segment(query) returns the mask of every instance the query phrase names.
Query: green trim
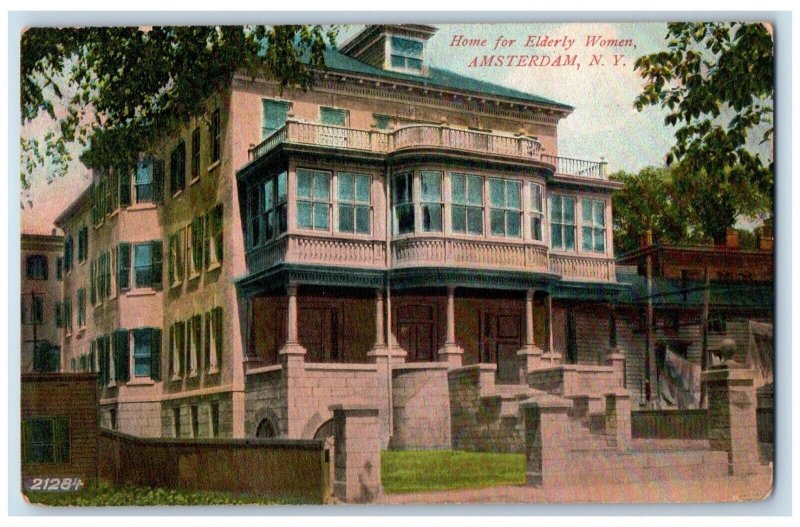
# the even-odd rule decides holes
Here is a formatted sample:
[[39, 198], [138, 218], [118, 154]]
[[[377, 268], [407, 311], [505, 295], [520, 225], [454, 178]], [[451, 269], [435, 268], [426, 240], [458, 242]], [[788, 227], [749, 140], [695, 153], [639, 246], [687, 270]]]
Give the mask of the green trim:
[[619, 294], [629, 289], [629, 284], [611, 283], [600, 283], [570, 282], [560, 281], [555, 284], [551, 292], [554, 299], [570, 299], [581, 300], [612, 301], [616, 300]]
[[410, 289], [415, 288], [452, 286], [470, 288], [487, 288], [505, 290], [526, 290], [530, 288], [550, 291], [553, 283], [558, 280], [558, 276], [547, 273], [536, 273], [513, 271], [455, 268], [427, 267], [415, 267], [413, 268], [392, 270], [390, 275], [392, 289]]
[[280, 264], [261, 272], [236, 280], [237, 289], [245, 296], [251, 296], [258, 293], [264, 293], [282, 289], [291, 283], [310, 285], [340, 287], [355, 287], [376, 289], [385, 287], [385, 271], [356, 268], [323, 266], [294, 264]]

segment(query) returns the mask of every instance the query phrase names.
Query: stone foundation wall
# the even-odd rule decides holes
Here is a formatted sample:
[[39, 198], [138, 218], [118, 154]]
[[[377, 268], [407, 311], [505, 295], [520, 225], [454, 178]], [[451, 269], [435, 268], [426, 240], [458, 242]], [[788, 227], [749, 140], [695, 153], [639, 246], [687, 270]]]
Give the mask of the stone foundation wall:
[[[100, 410], [100, 427], [109, 430], [116, 430], [124, 433], [141, 437], [158, 437], [162, 436], [160, 401], [146, 401], [144, 402], [123, 402], [101, 405]], [[112, 412], [116, 412], [116, 416], [112, 418]]]
[[581, 395], [604, 394], [615, 390], [619, 384], [613, 368], [609, 366], [576, 365], [560, 365], [554, 368], [545, 368], [529, 372], [527, 376], [528, 384], [533, 388], [549, 393], [569, 397]]
[[271, 367], [262, 372], [256, 373], [250, 373], [246, 376], [245, 387], [245, 437], [255, 437], [260, 423], [266, 419], [270, 422], [277, 436], [282, 437], [286, 435], [288, 429], [287, 416], [287, 407], [285, 383], [280, 367]]
[[[202, 438], [232, 438], [233, 422], [231, 395], [228, 391], [220, 393], [166, 400], [161, 403], [160, 408], [161, 437]], [[217, 406], [219, 418], [215, 436], [212, 421], [212, 408], [215, 404]], [[192, 407], [197, 407], [197, 419], [196, 434], [192, 421]], [[178, 409], [180, 435], [176, 435], [175, 409]]]
[[447, 365], [442, 363], [416, 363], [393, 366], [392, 379], [393, 413], [393, 434], [390, 449], [446, 449], [451, 447], [450, 409], [450, 397], [448, 383]]
[[452, 449], [474, 451], [509, 452], [524, 452], [523, 432], [519, 427], [519, 416], [516, 410], [512, 413], [503, 413], [503, 399], [495, 394], [495, 384], [496, 364], [479, 364], [455, 369], [448, 371], [448, 379], [450, 402]]

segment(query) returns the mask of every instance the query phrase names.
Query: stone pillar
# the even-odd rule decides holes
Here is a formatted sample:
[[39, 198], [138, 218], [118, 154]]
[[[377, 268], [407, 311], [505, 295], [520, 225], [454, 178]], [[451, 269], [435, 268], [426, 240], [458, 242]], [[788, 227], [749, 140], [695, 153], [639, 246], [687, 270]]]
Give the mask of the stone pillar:
[[622, 388], [626, 388], [625, 383], [625, 378], [626, 358], [622, 351], [618, 349], [611, 349], [607, 354], [605, 360], [605, 364], [613, 368], [616, 386]]
[[631, 407], [630, 394], [625, 389], [620, 389], [606, 394], [605, 399], [606, 406], [605, 425], [606, 436], [609, 444], [614, 446], [619, 450], [629, 450], [631, 443]]
[[335, 497], [345, 502], [367, 503], [373, 501], [382, 495], [381, 472], [381, 452], [378, 409], [363, 406], [341, 405], [334, 405], [329, 408], [333, 412], [334, 428], [334, 472], [333, 493]]
[[460, 367], [462, 363], [463, 350], [456, 344], [455, 333], [455, 286], [447, 286], [446, 332], [446, 341], [444, 347], [438, 351], [438, 357], [441, 362], [446, 362], [452, 368]]
[[377, 395], [376, 404], [379, 411], [381, 446], [388, 447], [393, 428], [392, 401], [393, 397], [391, 388], [392, 378], [392, 364], [403, 363], [407, 353], [398, 347], [391, 347], [387, 345], [385, 338], [385, 329], [384, 318], [386, 313], [385, 308], [383, 289], [376, 289], [375, 308], [376, 326], [375, 344], [372, 350], [367, 353], [367, 357], [376, 365], [376, 391]]
[[527, 485], [548, 488], [570, 480], [573, 472], [573, 466], [567, 454], [567, 448], [574, 440], [570, 435], [569, 416], [570, 402], [561, 398], [543, 394], [522, 403], [520, 407], [524, 416], [525, 436], [525, 448], [527, 461], [526, 478]]
[[302, 433], [301, 427], [303, 423], [296, 416], [302, 403], [299, 401], [308, 394], [303, 392], [302, 379], [305, 374], [305, 359], [306, 349], [299, 343], [297, 321], [297, 285], [291, 283], [287, 288], [288, 303], [287, 316], [287, 339], [284, 345], [279, 351], [279, 359], [283, 367], [282, 372], [285, 390], [285, 397], [287, 429], [286, 433], [288, 438], [300, 438]]
[[724, 450], [728, 452], [729, 474], [734, 475], [755, 474], [760, 466], [757, 433], [757, 425], [756, 410], [757, 402], [754, 384], [754, 371], [745, 368], [733, 361], [729, 360], [721, 365], [712, 367], [702, 373], [702, 380], [706, 386], [708, 401], [708, 427], [710, 447], [714, 450]]
[[526, 316], [525, 321], [525, 346], [516, 353], [520, 364], [520, 384], [527, 384], [527, 374], [541, 367], [543, 351], [535, 344], [534, 331], [534, 309], [533, 305], [534, 293], [534, 289], [530, 289], [526, 292], [525, 307]]

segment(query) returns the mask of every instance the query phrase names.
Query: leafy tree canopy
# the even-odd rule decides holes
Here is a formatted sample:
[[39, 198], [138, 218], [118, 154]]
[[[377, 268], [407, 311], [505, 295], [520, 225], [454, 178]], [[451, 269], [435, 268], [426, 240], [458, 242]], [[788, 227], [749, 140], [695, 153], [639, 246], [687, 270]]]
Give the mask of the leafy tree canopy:
[[[762, 158], [752, 151], [753, 135], [761, 135], [754, 140], [764, 142], [771, 141], [773, 130], [774, 57], [772, 38], [764, 24], [728, 23], [670, 23], [668, 27], [667, 50], [640, 57], [634, 65], [645, 80], [643, 91], [636, 99], [635, 106], [640, 111], [647, 106], [658, 105], [668, 110], [664, 123], [676, 127], [676, 143], [667, 157], [667, 163], [680, 162], [680, 172], [698, 177], [698, 181], [682, 178], [681, 188], [685, 191], [703, 190], [706, 197], [713, 197], [718, 189], [720, 201], [711, 201], [706, 207], [717, 209], [730, 221], [730, 211], [742, 212], [737, 208], [750, 209], [754, 202], [763, 206], [765, 197], [771, 196], [773, 191], [773, 162]], [[736, 187], [760, 194], [753, 200], [731, 204], [725, 200], [741, 195]], [[716, 239], [724, 232], [724, 227], [712, 229], [709, 220], [704, 220], [708, 233]]]
[[234, 73], [241, 71], [268, 76], [280, 82], [281, 88], [294, 87], [306, 89], [313, 84], [313, 68], [324, 68], [323, 50], [334, 43], [338, 29], [314, 25], [284, 25], [274, 26], [98, 27], [74, 28], [30, 28], [21, 37], [21, 104], [23, 125], [45, 112], [58, 123], [58, 131], [41, 138], [21, 138], [22, 161], [21, 182], [24, 189], [29, 187], [28, 174], [38, 166], [49, 166], [53, 177], [64, 175], [71, 157], [69, 146], [77, 142], [85, 148], [80, 160], [90, 167], [104, 167], [131, 162], [151, 144], [194, 116], [202, 115], [206, 99], [228, 85]]

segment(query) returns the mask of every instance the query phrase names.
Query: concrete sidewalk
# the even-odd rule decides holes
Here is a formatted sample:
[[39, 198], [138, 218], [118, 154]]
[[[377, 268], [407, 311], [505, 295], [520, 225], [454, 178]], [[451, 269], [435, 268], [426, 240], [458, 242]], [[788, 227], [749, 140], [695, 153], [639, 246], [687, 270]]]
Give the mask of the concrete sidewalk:
[[555, 489], [541, 489], [524, 486], [509, 486], [478, 489], [437, 491], [417, 493], [384, 495], [377, 503], [382, 504], [443, 504], [534, 503], [711, 503], [761, 500], [767, 498], [772, 491], [772, 470], [766, 468], [762, 474], [744, 477], [722, 477], [703, 479], [651, 481], [638, 484], [615, 484], [566, 487]]

